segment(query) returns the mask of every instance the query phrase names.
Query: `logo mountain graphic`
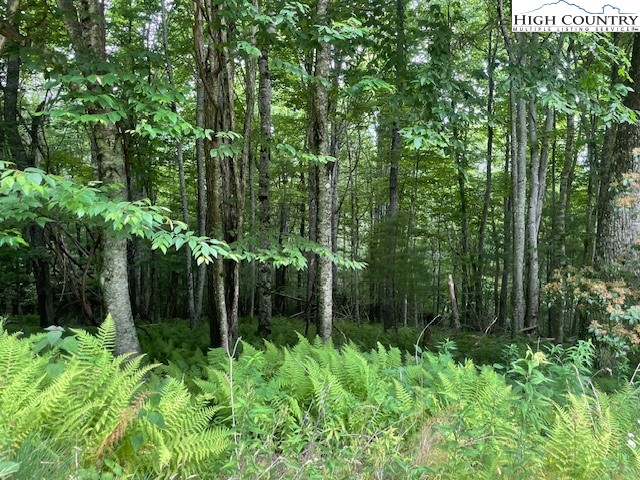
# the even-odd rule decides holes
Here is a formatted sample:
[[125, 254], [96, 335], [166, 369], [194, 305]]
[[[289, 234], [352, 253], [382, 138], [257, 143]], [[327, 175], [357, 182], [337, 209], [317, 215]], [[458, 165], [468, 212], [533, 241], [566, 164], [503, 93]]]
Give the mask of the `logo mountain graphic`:
[[[557, 0], [559, 1], [545, 3], [534, 9], [524, 12], [518, 12], [521, 14], [531, 14], [538, 13], [544, 9], [551, 8], [576, 9], [586, 14], [593, 15], [603, 15], [607, 14], [620, 15], [629, 15], [633, 12], [628, 12], [626, 8], [622, 8], [608, 3], [607, 4], [597, 3], [589, 0], [580, 2], [580, 5], [567, 0]], [[612, 10], [609, 12], [606, 10]]]

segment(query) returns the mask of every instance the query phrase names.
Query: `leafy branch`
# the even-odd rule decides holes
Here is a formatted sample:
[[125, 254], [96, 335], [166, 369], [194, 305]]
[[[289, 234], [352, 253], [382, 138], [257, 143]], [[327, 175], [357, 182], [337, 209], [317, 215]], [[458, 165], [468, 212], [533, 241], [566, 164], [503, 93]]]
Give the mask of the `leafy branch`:
[[112, 198], [111, 192], [119, 190], [118, 185], [103, 185], [99, 182], [92, 182], [87, 185], [80, 185], [69, 179], [49, 174], [37, 168], [28, 168], [23, 171], [8, 167], [8, 162], [0, 162], [0, 246], [5, 245], [15, 247], [27, 244], [18, 227], [26, 223], [33, 222], [41, 226], [69, 217], [80, 219], [88, 225], [107, 226], [113, 235], [123, 238], [134, 236], [150, 240], [152, 249], [158, 249], [166, 254], [171, 247], [178, 250], [185, 245], [189, 246], [198, 265], [209, 264], [218, 257], [236, 261], [253, 260], [264, 262], [272, 262], [278, 266], [292, 266], [297, 269], [304, 269], [307, 265], [305, 251], [328, 257], [335, 263], [350, 269], [362, 269], [366, 264], [347, 259], [301, 237], [291, 237], [281, 244], [270, 248], [258, 248], [250, 249], [242, 242], [232, 247], [225, 242], [208, 236], [198, 236], [183, 222], [173, 219], [169, 209], [151, 204], [151, 200], [125, 201]]

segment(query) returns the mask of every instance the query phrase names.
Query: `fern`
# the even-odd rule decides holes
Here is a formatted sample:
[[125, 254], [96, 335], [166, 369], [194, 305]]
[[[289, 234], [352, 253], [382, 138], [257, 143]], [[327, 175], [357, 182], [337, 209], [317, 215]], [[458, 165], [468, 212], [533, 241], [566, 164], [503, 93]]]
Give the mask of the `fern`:
[[61, 355], [52, 342], [51, 348], [41, 349], [42, 334], [26, 340], [0, 332], [0, 364], [4, 374], [0, 381], [0, 430], [7, 439], [2, 445], [16, 452], [27, 438], [35, 435], [78, 458], [84, 466], [115, 462], [139, 473], [152, 473], [156, 476], [168, 474], [160, 469], [169, 466], [171, 475], [186, 476], [221, 454], [228, 444], [227, 430], [209, 428], [217, 409], [209, 405], [210, 396], [192, 396], [182, 382], [170, 378], [156, 395], [143, 390], [145, 379], [154, 365], [141, 366], [142, 357], [132, 359], [127, 356], [114, 357], [110, 351], [115, 340], [115, 325], [108, 317], [95, 336], [80, 330], [75, 331], [76, 347], [73, 352]]
[[628, 389], [609, 398], [597, 392], [594, 397], [570, 395], [568, 406], [557, 407], [556, 418], [546, 448], [545, 469], [557, 478], [609, 478], [624, 465], [625, 478], [638, 478], [640, 474], [640, 465], [635, 447], [628, 444], [629, 434], [634, 435], [630, 430], [637, 430], [637, 422], [625, 423], [631, 420], [628, 407], [635, 408], [636, 416], [640, 405], [637, 398], [630, 397]]
[[135, 466], [142, 466], [153, 471], [160, 477], [173, 475], [177, 472], [182, 472], [186, 475], [199, 470], [205, 461], [221, 454], [229, 446], [228, 433], [225, 429], [208, 427], [218, 409], [208, 406], [208, 396], [193, 397], [182, 383], [169, 377], [161, 389], [157, 403], [147, 399], [142, 410], [140, 419], [127, 434], [130, 445], [139, 434], [145, 439], [143, 445], [133, 458]]

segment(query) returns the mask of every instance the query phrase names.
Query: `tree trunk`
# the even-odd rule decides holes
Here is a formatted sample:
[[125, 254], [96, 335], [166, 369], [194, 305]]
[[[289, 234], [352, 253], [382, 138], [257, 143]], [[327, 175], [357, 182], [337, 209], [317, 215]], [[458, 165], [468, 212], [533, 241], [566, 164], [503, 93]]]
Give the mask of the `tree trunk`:
[[586, 114], [582, 114], [585, 122], [589, 122], [589, 126], [584, 130], [588, 131], [587, 148], [587, 155], [589, 170], [589, 178], [587, 192], [587, 202], [585, 220], [585, 235], [583, 257], [584, 265], [593, 265], [595, 254], [595, 239], [597, 212], [597, 199], [599, 195], [600, 184], [598, 174], [598, 163], [596, 133], [597, 131], [597, 125], [594, 117], [587, 121]]
[[[190, 246], [184, 245], [187, 289], [187, 299], [190, 325], [193, 329], [198, 322], [196, 315], [194, 284], [192, 265], [193, 258]], [[189, 226], [189, 214], [186, 187], [184, 164], [184, 153], [182, 141], [178, 140], [176, 143], [176, 158], [179, 174], [179, 180], [182, 214], [182, 219], [185, 224]], [[162, 29], [163, 47], [168, 78], [170, 85], [174, 85], [173, 69], [169, 52], [169, 44], [166, 7], [165, 0], [161, 0], [161, 11]], [[176, 113], [177, 107], [174, 101], [171, 108]]]
[[[457, 175], [458, 190], [460, 202], [460, 243], [461, 247], [460, 266], [462, 273], [462, 302], [461, 304], [462, 316], [466, 319], [469, 312], [468, 297], [470, 257], [470, 244], [469, 217], [466, 184], [466, 176], [465, 167], [458, 148], [454, 147], [453, 155], [455, 163]], [[454, 137], [457, 145], [459, 142], [458, 131], [457, 127], [454, 127]]]
[[17, 48], [6, 48], [9, 53], [9, 57], [6, 62], [7, 67], [6, 81], [4, 89], [3, 102], [4, 125], [3, 126], [4, 139], [8, 146], [13, 160], [18, 169], [23, 169], [29, 166], [29, 161], [23, 140], [19, 130], [19, 118], [18, 101], [21, 61]]
[[[636, 269], [638, 255], [634, 248], [640, 237], [640, 158], [640, 126], [622, 122], [616, 126], [616, 132], [607, 139], [610, 143], [604, 147], [610, 150], [612, 143], [616, 146], [603, 159], [603, 176], [598, 209], [598, 230], [596, 242], [596, 267], [603, 269], [609, 268], [616, 264], [623, 265], [631, 260], [631, 262], [626, 268]], [[630, 73], [631, 81], [634, 86], [640, 85], [640, 35], [634, 33]], [[624, 105], [633, 110], [640, 110], [640, 90], [635, 86], [624, 100]]]
[[387, 213], [387, 217], [389, 232], [389, 244], [388, 265], [385, 269], [386, 273], [384, 281], [384, 314], [383, 323], [385, 330], [397, 326], [396, 304], [397, 300], [396, 296], [397, 292], [396, 278], [397, 260], [397, 237], [399, 232], [398, 225], [398, 204], [399, 206], [398, 194], [399, 160], [401, 153], [401, 139], [399, 121], [393, 121], [391, 128], [390, 164], [389, 173], [389, 208]]
[[[6, 79], [3, 91], [3, 112], [0, 134], [0, 147], [4, 147], [5, 142], [17, 168], [22, 169], [32, 166], [39, 166], [38, 158], [41, 154], [39, 149], [43, 116], [34, 116], [30, 133], [31, 143], [29, 150], [23, 140], [19, 128], [19, 109], [18, 100], [20, 83], [21, 61], [17, 45], [10, 41], [5, 43], [9, 57], [6, 62]], [[34, 277], [38, 307], [39, 322], [41, 327], [46, 327], [53, 324], [55, 315], [53, 294], [51, 287], [49, 255], [46, 248], [45, 229], [34, 224], [28, 227], [28, 234], [31, 245], [34, 249], [28, 263]], [[18, 2], [11, 2], [9, 6], [10, 14], [13, 7], [17, 6]], [[42, 104], [37, 110], [41, 110]]]
[[[103, 259], [100, 274], [100, 280], [106, 309], [111, 315], [114, 321], [117, 333], [115, 350], [117, 354], [132, 353], [140, 353], [140, 348], [133, 320], [128, 282], [127, 241], [111, 235], [111, 229], [107, 227], [103, 232]], [[58, 0], [58, 6], [62, 12], [63, 21], [68, 32], [81, 68], [85, 61], [106, 60], [106, 42], [104, 5], [96, 0], [77, 1], [71, 0]], [[106, 184], [126, 184], [122, 139], [115, 124], [107, 124], [95, 123], [91, 129], [92, 142], [95, 149], [99, 179]], [[103, 114], [109, 112], [95, 105], [90, 105], [86, 108], [90, 114]], [[125, 197], [125, 191], [112, 192], [114, 196]]]
[[[229, 245], [242, 237], [244, 198], [244, 167], [235, 154], [222, 151], [220, 147], [230, 147], [232, 142], [225, 136], [217, 135], [222, 132], [235, 132], [233, 76], [234, 78], [234, 63], [227, 45], [229, 32], [234, 29], [224, 16], [225, 12], [222, 6], [210, 0], [198, 0], [196, 4], [194, 32], [196, 58], [199, 74], [204, 86], [205, 94], [205, 127], [213, 131], [212, 137], [205, 142], [207, 178], [207, 223], [209, 236], [221, 236]], [[211, 346], [225, 348], [228, 352], [232, 351], [237, 338], [239, 295], [239, 263], [231, 260], [225, 260], [219, 256], [213, 261], [209, 286], [211, 291], [209, 296], [213, 301], [210, 318]]]
[[[258, 198], [259, 204], [259, 223], [261, 248], [267, 248], [269, 243], [267, 235], [271, 228], [269, 191], [270, 185], [271, 151], [271, 145], [273, 141], [271, 111], [272, 94], [271, 77], [269, 67], [269, 53], [267, 47], [264, 47], [258, 63], [259, 67], [259, 91], [258, 106], [260, 118], [261, 141], [260, 145]], [[258, 334], [264, 338], [271, 332], [272, 298], [271, 292], [272, 284], [272, 264], [264, 262], [259, 264], [258, 301]]]
[[[274, 304], [274, 308], [279, 314], [284, 315], [286, 306], [286, 298], [284, 294], [286, 288], [287, 274], [287, 266], [280, 266], [275, 269], [275, 291], [277, 294]], [[288, 231], [289, 213], [289, 205], [287, 197], [283, 196], [280, 200], [278, 218], [278, 244], [283, 244]], [[286, 173], [281, 176], [279, 187], [285, 189], [288, 182], [288, 177]]]
[[487, 125], [486, 176], [482, 215], [479, 228], [478, 236], [477, 259], [477, 267], [474, 284], [476, 314], [481, 321], [484, 316], [483, 283], [485, 260], [485, 240], [488, 217], [491, 200], [492, 184], [493, 137], [494, 135], [493, 118], [494, 112], [494, 95], [495, 83], [494, 79], [495, 57], [495, 51], [492, 47], [492, 30], [489, 33], [489, 42], [487, 58], [488, 66], [488, 83], [487, 114], [488, 120]]
[[402, 111], [402, 94], [406, 77], [406, 63], [405, 10], [405, 0], [395, 0], [395, 17], [396, 41], [393, 62], [396, 79], [396, 86], [398, 91], [397, 104], [393, 112], [394, 116], [391, 126], [391, 135], [389, 175], [389, 207], [387, 217], [390, 229], [389, 234], [390, 238], [388, 268], [384, 283], [384, 329], [397, 326], [397, 281], [396, 277], [398, 240], [399, 229], [398, 220], [399, 202], [398, 189], [399, 165], [402, 149], [402, 141], [400, 132]]
[[[14, 19], [17, 13], [20, 9], [20, 0], [9, 0], [6, 2], [6, 6], [4, 14], [4, 22], [8, 25], [14, 24]], [[0, 32], [0, 55], [2, 54], [7, 44], [9, 37], [5, 32]]]
[[456, 297], [454, 280], [452, 275], [448, 275], [449, 295], [452, 315], [452, 319], [453, 325], [456, 330], [460, 330], [461, 326], [459, 313], [458, 310], [458, 306]]
[[[206, 210], [207, 201], [206, 182], [206, 175], [204, 157], [204, 139], [198, 138], [196, 142], [197, 189], [198, 236], [206, 236]], [[207, 269], [205, 264], [201, 264], [198, 268], [198, 273], [196, 290], [195, 295], [195, 326], [199, 326], [203, 308], [204, 290], [206, 280], [206, 275]], [[204, 128], [204, 86], [202, 80], [197, 78], [196, 111], [196, 124], [198, 128]]]
[[539, 230], [546, 187], [546, 178], [548, 166], [550, 138], [554, 124], [554, 113], [552, 108], [548, 108], [546, 117], [541, 150], [539, 146], [536, 101], [534, 97], [529, 100], [529, 133], [531, 146], [530, 185], [530, 190], [527, 221], [527, 261], [528, 265], [526, 327], [537, 325], [540, 305], [539, 257], [538, 252]]
[[[502, 271], [497, 315], [498, 319], [497, 322], [499, 326], [503, 327], [507, 324], [509, 304], [508, 300], [509, 294], [509, 280], [511, 276], [512, 258], [513, 220], [512, 203], [513, 193], [512, 191], [503, 198], [503, 234], [502, 257], [503, 267]], [[510, 178], [510, 166], [511, 160], [515, 155], [515, 145], [514, 141], [515, 127], [515, 111], [510, 108], [510, 120], [511, 128], [507, 139], [505, 151], [504, 173], [506, 178]]]
[[[330, 159], [318, 167], [318, 192], [317, 201], [318, 205], [317, 234], [318, 243], [326, 249], [326, 253], [331, 252], [332, 245], [331, 238], [332, 210], [331, 185], [335, 162]], [[318, 321], [320, 337], [325, 341], [331, 338], [333, 318], [333, 297], [332, 265], [331, 258], [326, 254], [318, 257], [317, 264]], [[328, 158], [329, 150], [328, 119], [329, 100], [327, 88], [319, 82], [315, 82], [312, 86], [312, 108], [311, 151], [316, 155]], [[326, 43], [320, 40], [316, 48], [315, 77], [327, 80], [330, 70], [330, 48]], [[316, 10], [316, 25], [327, 25], [327, 18], [328, 0], [318, 0]]]
[[515, 112], [515, 155], [512, 159], [513, 209], [514, 222], [513, 227], [514, 236], [513, 279], [513, 332], [518, 333], [524, 329], [525, 321], [524, 263], [525, 259], [526, 199], [526, 164], [527, 142], [526, 101], [521, 98], [516, 99], [514, 90], [512, 94], [511, 105]]
[[558, 258], [554, 263], [555, 268], [566, 265], [566, 226], [569, 206], [570, 196], [576, 160], [575, 149], [575, 119], [573, 115], [569, 114], [566, 121], [567, 122], [565, 148], [563, 166], [560, 179], [560, 187], [557, 216], [557, 230], [556, 234], [557, 242], [554, 255]]

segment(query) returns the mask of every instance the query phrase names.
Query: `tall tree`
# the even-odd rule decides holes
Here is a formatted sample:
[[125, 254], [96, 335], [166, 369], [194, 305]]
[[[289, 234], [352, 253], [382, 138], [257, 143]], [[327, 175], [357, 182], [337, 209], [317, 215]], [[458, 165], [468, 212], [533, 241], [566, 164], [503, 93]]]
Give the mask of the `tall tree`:
[[[261, 233], [261, 242], [264, 249], [269, 245], [267, 235], [271, 228], [270, 209], [270, 194], [271, 146], [273, 139], [273, 127], [271, 113], [272, 96], [271, 75], [269, 65], [269, 47], [266, 43], [262, 49], [258, 62], [259, 70], [259, 92], [258, 101], [261, 135], [259, 165], [259, 189], [258, 193], [259, 207], [259, 222]], [[273, 269], [270, 263], [262, 262], [259, 268], [258, 303], [259, 333], [264, 336], [271, 332], [272, 297], [271, 293]]]
[[[205, 97], [205, 128], [214, 132], [205, 143], [207, 190], [207, 219], [208, 233], [215, 237], [221, 237], [230, 244], [241, 237], [244, 195], [242, 166], [232, 145], [235, 129], [234, 96], [234, 65], [229, 44], [232, 29], [231, 20], [224, 15], [229, 12], [222, 5], [211, 0], [197, 0], [195, 11], [194, 36], [198, 72], [204, 87]], [[231, 350], [237, 337], [239, 297], [239, 263], [217, 257], [214, 262], [209, 276], [210, 300], [210, 325], [211, 345]]]
[[542, 146], [538, 137], [538, 119], [536, 98], [532, 97], [529, 101], [529, 116], [530, 164], [530, 186], [527, 217], [527, 263], [528, 267], [527, 288], [527, 300], [526, 323], [527, 327], [537, 327], [540, 307], [540, 270], [538, 249], [540, 224], [542, 216], [542, 210], [545, 196], [551, 137], [554, 125], [554, 117], [555, 113], [552, 107], [547, 108], [543, 131]]
[[[321, 164], [318, 169], [317, 222], [317, 242], [329, 252], [332, 248], [331, 236], [332, 216], [332, 205], [331, 186], [335, 163], [334, 159], [329, 157], [330, 142], [328, 125], [329, 103], [328, 90], [325, 84], [330, 74], [330, 47], [318, 30], [315, 58], [314, 79], [311, 88], [311, 136], [310, 149], [317, 157]], [[332, 276], [333, 272], [331, 258], [327, 255], [320, 255], [317, 262], [318, 322], [320, 335], [325, 342], [331, 337], [333, 322], [333, 283]], [[327, 12], [329, 0], [317, 0], [315, 22], [318, 27], [328, 26]]]
[[[106, 309], [111, 315], [116, 326], [116, 352], [120, 354], [125, 353], [140, 353], [140, 348], [133, 320], [129, 290], [126, 239], [116, 237], [106, 228], [103, 232], [102, 260], [100, 274], [100, 280]], [[74, 49], [79, 68], [87, 75], [94, 72], [89, 70], [89, 65], [97, 60], [107, 62], [105, 4], [98, 0], [58, 0], [64, 23]], [[95, 166], [97, 178], [107, 184], [122, 186], [112, 193], [122, 198], [126, 198], [126, 177], [124, 161], [122, 138], [115, 123], [98, 121], [90, 125], [91, 142], [95, 153]], [[104, 116], [110, 110], [95, 103], [88, 103], [86, 109], [88, 114]], [[88, 85], [88, 90], [98, 93], [104, 89], [98, 82]]]
[[[605, 149], [615, 146], [603, 159], [602, 165], [603, 175], [598, 208], [598, 229], [596, 243], [596, 265], [602, 268], [610, 267], [616, 262], [630, 261], [633, 257], [633, 247], [640, 237], [640, 180], [640, 126], [632, 123], [619, 123], [608, 139], [610, 145], [605, 145]], [[630, 81], [633, 87], [624, 100], [624, 106], [636, 111], [640, 110], [640, 73], [640, 34], [634, 33], [632, 39], [632, 46], [630, 72]]]
[[[186, 245], [185, 250], [186, 279], [187, 283], [187, 297], [190, 325], [193, 327], [197, 324], [198, 320], [195, 301], [195, 291], [192, 262], [192, 254], [190, 246]], [[176, 143], [176, 161], [178, 166], [182, 219], [185, 224], [189, 225], [189, 212], [186, 187], [184, 160], [184, 148], [182, 140], [178, 139]], [[169, 54], [168, 15], [165, 0], [161, 0], [162, 41], [168, 79], [171, 86], [174, 87], [175, 83], [171, 58]], [[170, 105], [174, 113], [177, 111], [177, 105], [175, 101]]]

